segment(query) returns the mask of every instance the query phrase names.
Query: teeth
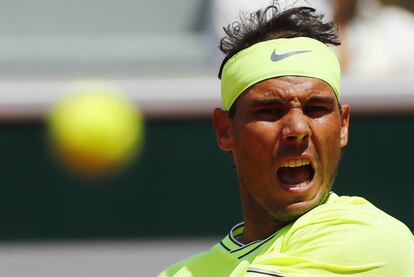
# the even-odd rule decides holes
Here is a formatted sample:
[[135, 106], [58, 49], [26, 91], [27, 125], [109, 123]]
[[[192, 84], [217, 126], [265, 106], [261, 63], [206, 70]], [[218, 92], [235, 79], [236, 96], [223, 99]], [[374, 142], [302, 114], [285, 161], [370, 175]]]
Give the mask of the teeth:
[[304, 159], [298, 159], [285, 161], [281, 166], [282, 167], [297, 167], [310, 164], [310, 160], [306, 158], [302, 158]]

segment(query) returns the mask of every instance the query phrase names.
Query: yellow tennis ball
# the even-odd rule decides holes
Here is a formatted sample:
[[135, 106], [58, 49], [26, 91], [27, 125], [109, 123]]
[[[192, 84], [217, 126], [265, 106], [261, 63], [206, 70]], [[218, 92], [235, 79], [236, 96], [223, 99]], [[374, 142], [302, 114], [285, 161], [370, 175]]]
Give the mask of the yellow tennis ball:
[[48, 123], [51, 142], [56, 155], [63, 165], [76, 174], [88, 177], [99, 177], [111, 174], [128, 164], [139, 152], [143, 138], [143, 120], [138, 108], [119, 93], [108, 87], [102, 86], [83, 87], [73, 91], [52, 107], [49, 114]]

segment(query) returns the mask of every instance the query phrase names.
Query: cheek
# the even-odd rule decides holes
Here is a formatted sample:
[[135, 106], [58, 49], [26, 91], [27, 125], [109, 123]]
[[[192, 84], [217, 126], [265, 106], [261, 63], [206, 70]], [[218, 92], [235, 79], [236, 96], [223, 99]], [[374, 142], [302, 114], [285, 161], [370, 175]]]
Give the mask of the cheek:
[[327, 163], [337, 165], [341, 151], [340, 132], [340, 120], [332, 120], [330, 121], [322, 121], [315, 125], [313, 133], [314, 132], [316, 139], [315, 147], [316, 147], [321, 159], [323, 163], [327, 164]]
[[322, 140], [329, 145], [335, 146], [340, 145], [340, 141], [341, 123], [339, 119], [336, 115], [332, 115], [325, 118], [318, 120], [314, 121], [313, 131], [314, 132], [312, 133], [317, 135], [321, 141]]
[[238, 164], [245, 169], [250, 168], [262, 169], [267, 168], [271, 166], [276, 140], [277, 142], [277, 131], [274, 125], [269, 122], [255, 122], [253, 123], [247, 123], [241, 126], [237, 130], [237, 134], [235, 137], [236, 146], [233, 154]]
[[236, 143], [238, 150], [243, 151], [254, 154], [255, 153], [265, 152], [266, 153], [272, 153], [271, 149], [273, 148], [274, 144], [277, 139], [277, 129], [275, 125], [270, 122], [249, 122], [239, 127], [236, 138]]
[[236, 146], [233, 154], [236, 164], [239, 179], [244, 191], [248, 193], [252, 197], [259, 201], [267, 195], [271, 195], [270, 186], [269, 184], [273, 183], [275, 177], [273, 167], [273, 160], [275, 144], [277, 140], [277, 133], [274, 125], [268, 122], [255, 122], [253, 123], [247, 123], [239, 127], [236, 134]]

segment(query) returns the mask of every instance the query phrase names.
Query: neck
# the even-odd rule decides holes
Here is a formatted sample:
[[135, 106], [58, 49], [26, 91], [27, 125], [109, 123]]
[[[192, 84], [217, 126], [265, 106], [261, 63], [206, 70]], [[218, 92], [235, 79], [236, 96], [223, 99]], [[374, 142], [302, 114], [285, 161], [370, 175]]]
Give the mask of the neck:
[[260, 240], [264, 240], [272, 235], [277, 231], [289, 223], [284, 223], [277, 226], [261, 226], [258, 229], [256, 223], [252, 223], [251, 221], [245, 221], [244, 229], [243, 233], [240, 238], [239, 241], [244, 244], [248, 244], [248, 243]]
[[242, 209], [244, 221], [244, 230], [242, 235], [239, 241], [245, 244], [255, 241], [265, 239], [270, 236], [283, 227], [290, 223], [288, 222], [283, 222], [276, 219], [270, 212], [266, 210], [258, 203], [251, 198], [249, 194], [241, 190]]

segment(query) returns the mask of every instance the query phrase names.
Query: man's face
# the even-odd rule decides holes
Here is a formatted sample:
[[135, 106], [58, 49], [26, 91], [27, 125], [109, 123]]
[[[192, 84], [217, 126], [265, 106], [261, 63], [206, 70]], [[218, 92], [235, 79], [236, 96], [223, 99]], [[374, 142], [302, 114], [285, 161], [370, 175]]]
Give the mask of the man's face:
[[344, 105], [340, 114], [338, 103], [331, 87], [326, 83], [318, 79], [303, 77], [281, 77], [263, 81], [253, 86], [237, 99], [235, 115], [231, 117], [225, 112], [219, 109], [215, 109], [214, 118], [218, 144], [224, 151], [231, 151], [237, 168], [244, 210], [255, 213], [259, 212], [275, 221], [286, 222], [293, 220], [318, 205], [326, 199], [334, 179], [341, 154], [341, 148], [347, 144], [349, 115], [349, 107]]

